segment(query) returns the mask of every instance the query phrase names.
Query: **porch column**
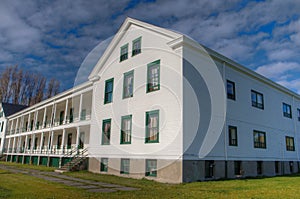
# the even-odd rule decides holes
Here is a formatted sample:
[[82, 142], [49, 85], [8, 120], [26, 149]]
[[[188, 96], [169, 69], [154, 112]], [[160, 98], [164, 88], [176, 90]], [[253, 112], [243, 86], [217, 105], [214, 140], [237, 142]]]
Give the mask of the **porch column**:
[[11, 142], [11, 138], [8, 139], [8, 144], [7, 153], [11, 152], [10, 149]]
[[80, 127], [77, 127], [76, 130], [77, 130], [76, 141], [76, 149], [80, 148], [78, 147], [79, 145], [79, 141], [80, 131]]
[[51, 131], [51, 135], [50, 144], [50, 152], [52, 153], [53, 142], [54, 136], [54, 131]]
[[37, 130], [38, 129], [37, 125], [38, 113], [38, 109], [35, 113], [34, 122], [33, 121], [34, 128], [32, 129]]
[[65, 139], [66, 130], [64, 129], [63, 128], [62, 141], [61, 145], [62, 153], [61, 151], [62, 155], [64, 153], [64, 149], [65, 143], [64, 145]]
[[15, 129], [15, 134], [19, 133], [18, 132], [19, 120], [19, 119], [18, 117], [16, 122]]
[[29, 131], [28, 125], [29, 127], [31, 124], [30, 120], [31, 118], [31, 113], [29, 113], [28, 120], [28, 124], [26, 128], [26, 132]]
[[45, 119], [46, 121], [46, 115], [47, 109], [45, 106], [44, 111], [44, 112], [42, 124], [42, 128], [45, 128], [47, 126], [45, 125], [46, 123]]
[[11, 152], [15, 153], [15, 147], [16, 137], [14, 137], [13, 140], [13, 151]]
[[66, 99], [66, 104], [65, 111], [64, 120], [64, 124], [68, 123], [67, 122], [67, 118], [68, 108], [68, 103], [69, 99]]
[[79, 122], [81, 119], [81, 115], [82, 109], [81, 111], [82, 107], [82, 102], [83, 94], [80, 94], [80, 98], [79, 107]]
[[32, 142], [30, 152], [32, 154], [34, 149], [35, 143], [35, 134], [32, 135], [31, 144]]
[[39, 149], [39, 153], [42, 153], [42, 150], [44, 146], [43, 147], [44, 137], [44, 132], [41, 133], [40, 145]]
[[25, 144], [24, 149], [24, 153], [26, 153], [28, 144], [28, 135], [26, 135], [25, 138]]

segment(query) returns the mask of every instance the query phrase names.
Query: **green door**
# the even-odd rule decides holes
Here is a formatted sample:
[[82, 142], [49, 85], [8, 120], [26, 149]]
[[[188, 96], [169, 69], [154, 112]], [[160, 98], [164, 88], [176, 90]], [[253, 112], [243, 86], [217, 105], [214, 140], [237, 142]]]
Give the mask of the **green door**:
[[59, 167], [59, 158], [54, 158], [54, 157], [50, 159], [50, 166], [55, 167]]
[[48, 157], [41, 157], [40, 160], [41, 163], [39, 164], [46, 166], [47, 166], [48, 161]]

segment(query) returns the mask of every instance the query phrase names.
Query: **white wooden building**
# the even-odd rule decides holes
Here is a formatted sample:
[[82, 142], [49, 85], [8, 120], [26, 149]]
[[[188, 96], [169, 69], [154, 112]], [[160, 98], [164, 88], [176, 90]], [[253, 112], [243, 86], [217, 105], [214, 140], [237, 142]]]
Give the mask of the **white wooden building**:
[[177, 183], [224, 178], [230, 178], [263, 175], [272, 176], [298, 172], [299, 162], [300, 96], [289, 90], [223, 56], [208, 48], [204, 47], [185, 35], [133, 19], [127, 18], [92, 71], [87, 82], [47, 100], [9, 116], [4, 145], [7, 161], [38, 164], [60, 167], [70, 160], [70, 151], [88, 149], [88, 170], [97, 173], [104, 173], [136, 178], [148, 178], [163, 182]]

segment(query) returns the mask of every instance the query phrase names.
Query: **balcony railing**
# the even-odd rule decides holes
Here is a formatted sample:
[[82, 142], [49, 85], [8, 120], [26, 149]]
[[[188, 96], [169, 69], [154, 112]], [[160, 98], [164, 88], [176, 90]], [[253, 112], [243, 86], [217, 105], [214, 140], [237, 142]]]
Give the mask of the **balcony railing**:
[[24, 147], [8, 148], [4, 148], [3, 152], [6, 153], [13, 153], [32, 154], [37, 154], [56, 155], [64, 155], [69, 154], [73, 151], [78, 149], [79, 151], [84, 149], [78, 146], [77, 148], [76, 144], [71, 144], [73, 145], [67, 145], [61, 146], [53, 145], [53, 146], [49, 148], [48, 145], [45, 145], [40, 149], [39, 145], [33, 148], [27, 148], [25, 149]]
[[17, 134], [21, 132], [29, 132], [35, 130], [39, 130], [47, 128], [54, 127], [62, 125], [69, 124], [81, 121], [86, 121], [91, 119], [91, 111], [82, 111], [80, 117], [72, 115], [67, 116], [66, 120], [62, 120], [61, 118], [55, 119], [54, 122], [51, 122], [51, 119], [43, 123], [45, 124], [39, 124], [34, 126], [28, 126], [28, 128], [24, 127], [19, 129], [15, 129], [7, 130], [6, 133], [8, 135], [12, 135]]

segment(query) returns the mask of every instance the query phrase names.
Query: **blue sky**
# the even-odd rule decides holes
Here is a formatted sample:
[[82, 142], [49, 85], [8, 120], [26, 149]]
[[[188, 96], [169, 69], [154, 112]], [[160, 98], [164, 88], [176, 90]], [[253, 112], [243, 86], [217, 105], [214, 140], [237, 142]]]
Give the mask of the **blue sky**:
[[208, 0], [195, 1], [191, 0], [154, 1], [132, 0], [107, 1], [101, 0], [42, 0], [0, 0], [0, 73], [6, 66], [18, 64], [23, 69], [38, 72], [49, 78], [55, 77], [61, 81], [63, 90], [72, 87], [78, 70], [85, 57], [101, 42], [114, 35], [124, 20], [128, 16], [153, 24], [181, 32], [186, 34], [202, 44], [273, 80], [300, 94], [300, 1], [289, 0], [259, 1], [231, 0], [226, 1], [218, 0], [214, 1]]

